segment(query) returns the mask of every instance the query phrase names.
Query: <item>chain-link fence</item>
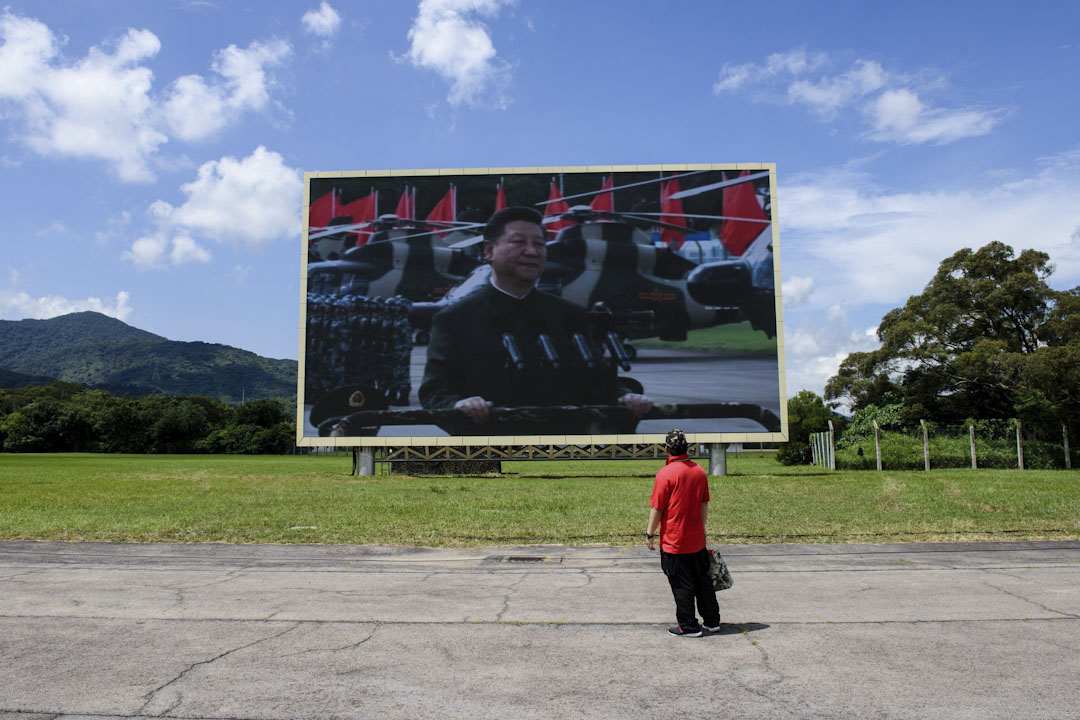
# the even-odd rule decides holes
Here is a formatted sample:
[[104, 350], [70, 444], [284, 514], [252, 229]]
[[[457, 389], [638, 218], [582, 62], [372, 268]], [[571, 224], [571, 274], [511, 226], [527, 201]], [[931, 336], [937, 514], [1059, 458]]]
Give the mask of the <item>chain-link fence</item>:
[[836, 439], [835, 461], [837, 469], [859, 469], [872, 470], [879, 468], [891, 470], [924, 470], [930, 468], [1067, 469], [1080, 468], [1080, 457], [1071, 428], [1063, 425], [1056, 426], [1026, 427], [1014, 420], [978, 420], [960, 425], [940, 425], [928, 422], [915, 426], [877, 428], [875, 433], [866, 435], [846, 434]]

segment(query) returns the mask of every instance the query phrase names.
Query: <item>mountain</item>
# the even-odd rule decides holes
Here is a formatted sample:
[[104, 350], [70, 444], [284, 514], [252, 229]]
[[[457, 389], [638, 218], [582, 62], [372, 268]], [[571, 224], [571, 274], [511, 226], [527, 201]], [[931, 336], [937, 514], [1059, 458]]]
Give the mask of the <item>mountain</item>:
[[51, 377], [21, 373], [0, 368], [0, 388], [15, 388], [47, 384], [47, 383], [56, 379]]
[[230, 346], [200, 342], [173, 341], [95, 312], [80, 312], [45, 320], [0, 321], [0, 369], [35, 376], [47, 376], [119, 394], [203, 395], [236, 405], [243, 398], [295, 398], [297, 383], [297, 363], [291, 360], [269, 359]]

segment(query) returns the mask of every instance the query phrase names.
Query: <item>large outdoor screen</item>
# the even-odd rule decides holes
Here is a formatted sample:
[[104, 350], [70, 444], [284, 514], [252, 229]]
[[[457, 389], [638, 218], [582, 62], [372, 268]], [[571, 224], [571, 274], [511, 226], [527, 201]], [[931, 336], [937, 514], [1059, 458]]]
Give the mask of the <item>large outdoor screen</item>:
[[506, 445], [661, 442], [670, 428], [682, 428], [695, 443], [787, 440], [775, 165], [737, 164], [519, 168], [306, 173], [302, 250], [298, 440], [299, 446]]

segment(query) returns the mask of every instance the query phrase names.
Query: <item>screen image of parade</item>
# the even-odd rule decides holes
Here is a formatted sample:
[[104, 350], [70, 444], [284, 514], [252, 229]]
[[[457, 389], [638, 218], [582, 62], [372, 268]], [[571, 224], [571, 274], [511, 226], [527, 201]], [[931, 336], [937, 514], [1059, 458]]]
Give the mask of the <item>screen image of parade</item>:
[[387, 444], [387, 440], [507, 444], [596, 441], [649, 442], [676, 426], [703, 442], [783, 439], [786, 432], [778, 268], [774, 166], [741, 164], [487, 171], [306, 174], [307, 196], [299, 395], [303, 416], [300, 444]]

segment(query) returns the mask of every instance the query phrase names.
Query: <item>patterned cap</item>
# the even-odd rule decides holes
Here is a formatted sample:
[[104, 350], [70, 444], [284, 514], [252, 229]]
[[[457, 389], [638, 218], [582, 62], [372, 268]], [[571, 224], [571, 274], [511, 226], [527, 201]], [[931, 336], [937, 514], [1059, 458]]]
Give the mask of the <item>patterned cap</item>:
[[688, 445], [684, 432], [680, 429], [672, 429], [666, 436], [664, 445], [670, 455], [682, 455], [687, 453]]

